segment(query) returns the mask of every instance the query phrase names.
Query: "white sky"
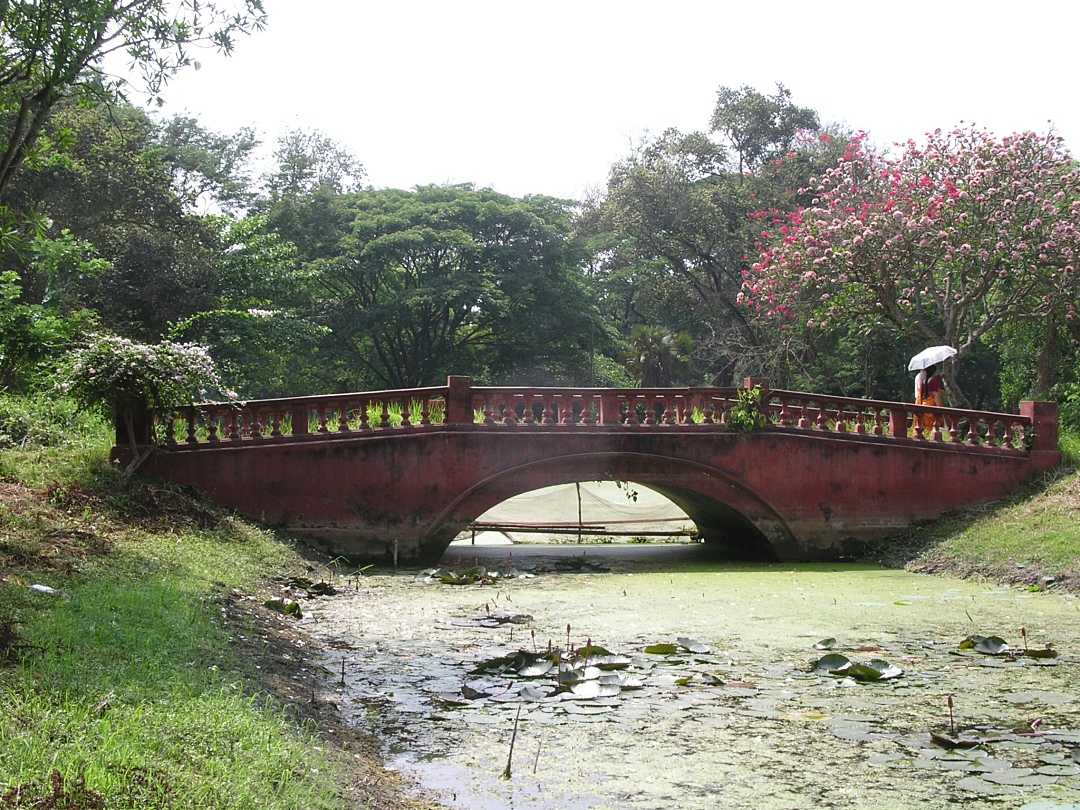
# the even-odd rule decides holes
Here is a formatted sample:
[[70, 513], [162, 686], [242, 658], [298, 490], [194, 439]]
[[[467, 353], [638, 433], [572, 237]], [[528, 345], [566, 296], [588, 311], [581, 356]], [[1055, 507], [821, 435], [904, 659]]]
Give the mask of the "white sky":
[[366, 166], [370, 184], [407, 188], [420, 183], [469, 181], [515, 195], [533, 192], [573, 197], [604, 184], [608, 169], [641, 135], [666, 128], [705, 129], [717, 86], [749, 84], [768, 92], [779, 79], [793, 91], [795, 102], [816, 108], [824, 119], [867, 131], [880, 144], [973, 120], [997, 132], [1046, 128], [1050, 119], [1076, 152], [1080, 152], [1080, 105], [1077, 100], [1080, 5], [1073, 0], [886, 2], [881, 0], [777, 2], [562, 0], [266, 0], [269, 29], [241, 40], [231, 59], [201, 53], [202, 70], [180, 75], [167, 90], [166, 112], [192, 112], [212, 129], [229, 130], [253, 124], [267, 143], [290, 126], [317, 128], [349, 147]]

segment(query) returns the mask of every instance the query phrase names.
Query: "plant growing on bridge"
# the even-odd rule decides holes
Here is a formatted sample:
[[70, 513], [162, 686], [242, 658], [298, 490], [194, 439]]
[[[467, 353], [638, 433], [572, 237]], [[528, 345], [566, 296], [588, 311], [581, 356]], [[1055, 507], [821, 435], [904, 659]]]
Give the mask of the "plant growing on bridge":
[[216, 368], [206, 348], [200, 345], [165, 341], [157, 344], [145, 344], [114, 335], [93, 335], [83, 345], [70, 353], [61, 372], [60, 390], [88, 407], [107, 406], [118, 419], [123, 420], [133, 452], [137, 444], [133, 413], [145, 407], [158, 408], [192, 402], [219, 392], [233, 398], [233, 392], [224, 390]]
[[747, 389], [739, 389], [736, 394], [736, 402], [728, 413], [728, 424], [737, 431], [748, 432], [764, 428], [767, 422], [762, 406], [763, 393], [759, 386]]

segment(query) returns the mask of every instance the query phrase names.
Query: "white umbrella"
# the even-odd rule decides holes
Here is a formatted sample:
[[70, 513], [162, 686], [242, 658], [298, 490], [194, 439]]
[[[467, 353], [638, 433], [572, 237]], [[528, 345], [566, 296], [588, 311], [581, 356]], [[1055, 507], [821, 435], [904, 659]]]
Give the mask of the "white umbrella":
[[911, 358], [908, 367], [908, 371], [918, 371], [942, 362], [954, 356], [958, 353], [956, 348], [944, 345], [927, 348]]

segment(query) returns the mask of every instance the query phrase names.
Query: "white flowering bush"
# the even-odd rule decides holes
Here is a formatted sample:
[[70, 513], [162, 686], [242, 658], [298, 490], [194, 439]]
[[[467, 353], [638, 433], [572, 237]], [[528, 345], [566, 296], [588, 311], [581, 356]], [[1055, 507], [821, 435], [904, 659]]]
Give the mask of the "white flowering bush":
[[156, 344], [145, 344], [115, 335], [99, 335], [90, 336], [86, 343], [71, 352], [62, 372], [61, 390], [86, 405], [108, 404], [115, 414], [124, 408], [144, 404], [152, 409], [195, 402], [219, 391], [230, 397], [232, 392], [224, 391], [217, 369], [205, 346], [167, 341]]

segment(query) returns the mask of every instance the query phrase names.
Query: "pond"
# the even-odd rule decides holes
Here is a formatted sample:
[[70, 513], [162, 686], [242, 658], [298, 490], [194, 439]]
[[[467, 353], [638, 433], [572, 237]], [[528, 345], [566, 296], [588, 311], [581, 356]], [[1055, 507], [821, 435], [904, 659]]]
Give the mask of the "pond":
[[[854, 806], [921, 807], [955, 801], [1011, 807], [1060, 808], [1080, 805], [1080, 599], [860, 565], [744, 565], [709, 561], [702, 546], [452, 548], [443, 564], [459, 569], [474, 565], [526, 575], [481, 584], [449, 585], [417, 571], [364, 576], [336, 597], [312, 601], [306, 620], [323, 648], [322, 664], [338, 678], [344, 661], [344, 686], [327, 686], [352, 722], [372, 730], [384, 744], [386, 759], [452, 808], [657, 808]], [[825, 654], [842, 654], [859, 664], [882, 658], [904, 674], [872, 683], [809, 668]], [[1014, 652], [1054, 645], [1056, 658], [982, 654], [958, 645], [971, 634], [1002, 636]], [[522, 664], [542, 662], [524, 673], [541, 673], [548, 648], [566, 650], [568, 632], [572, 649], [598, 645], [575, 659], [536, 678], [518, 675]], [[491, 664], [491, 659], [523, 650], [539, 654]], [[934, 744], [929, 732], [939, 733], [968, 748]], [[517, 721], [510, 779], [502, 778]], [[948, 697], [953, 699], [955, 728], [950, 728]]]

